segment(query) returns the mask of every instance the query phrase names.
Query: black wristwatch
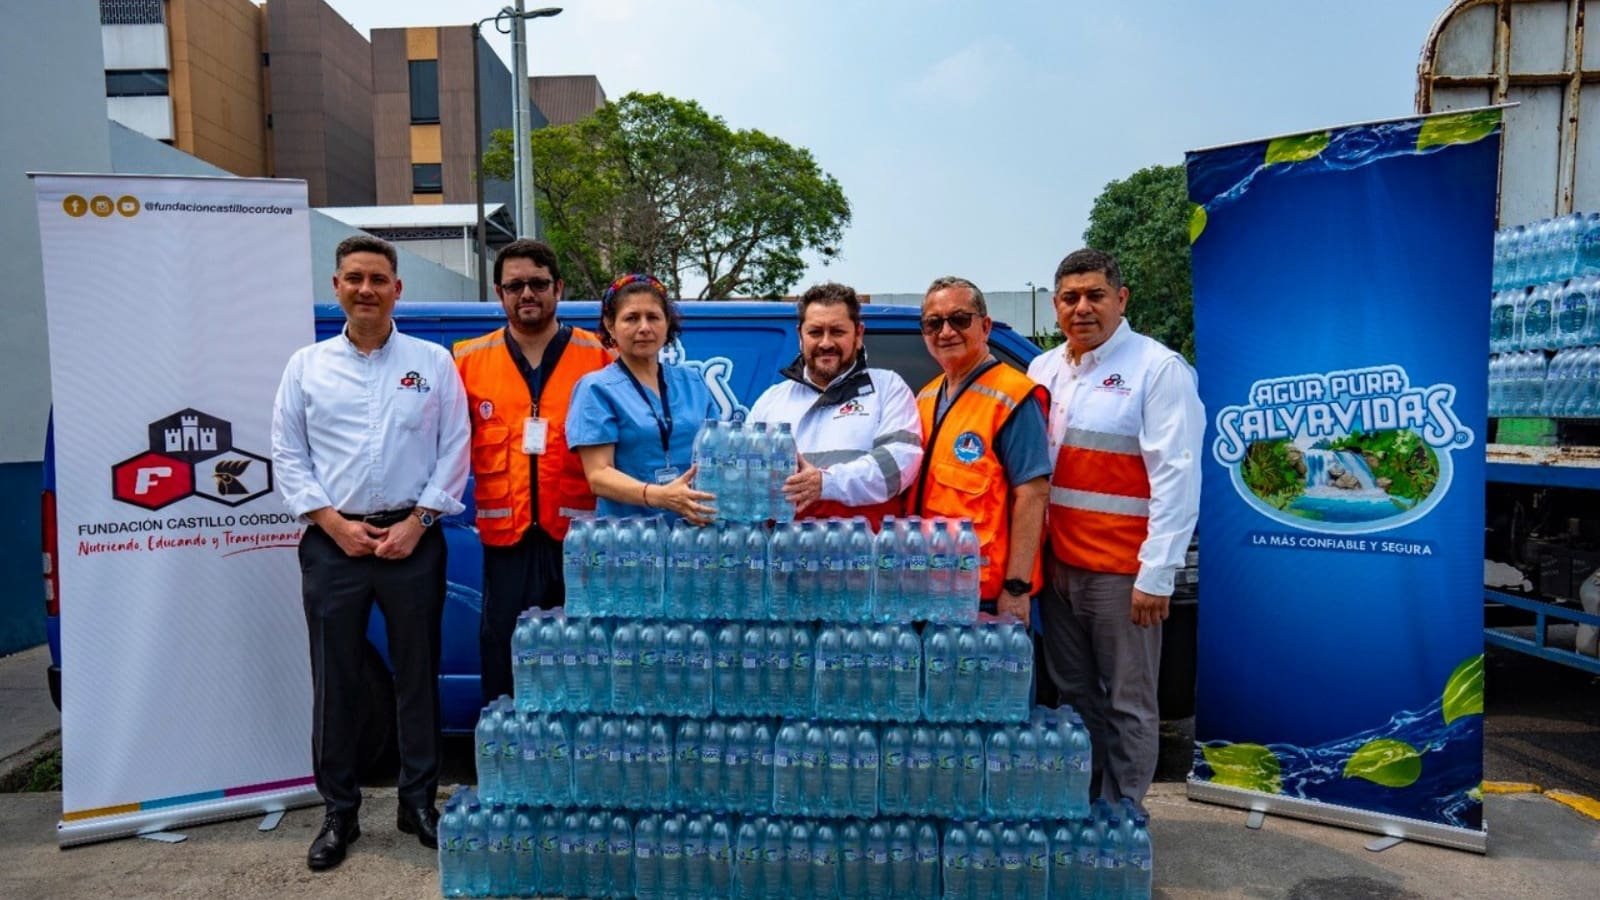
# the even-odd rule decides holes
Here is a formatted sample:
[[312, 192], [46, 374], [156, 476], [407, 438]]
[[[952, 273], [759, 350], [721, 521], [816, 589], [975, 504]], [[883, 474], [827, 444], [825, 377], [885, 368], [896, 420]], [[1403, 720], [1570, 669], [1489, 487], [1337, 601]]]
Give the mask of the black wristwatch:
[[1006, 593], [1018, 596], [1028, 596], [1031, 592], [1031, 583], [1027, 580], [1016, 578], [1012, 578], [1004, 580], [1002, 587]]

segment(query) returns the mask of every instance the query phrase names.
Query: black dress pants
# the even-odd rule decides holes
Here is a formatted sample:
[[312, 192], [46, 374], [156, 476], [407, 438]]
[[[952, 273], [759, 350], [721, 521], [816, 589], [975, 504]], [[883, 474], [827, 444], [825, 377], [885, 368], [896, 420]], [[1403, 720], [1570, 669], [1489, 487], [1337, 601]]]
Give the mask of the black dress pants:
[[518, 542], [510, 547], [483, 546], [483, 604], [479, 638], [482, 695], [485, 705], [501, 695], [513, 695], [513, 678], [511, 662], [511, 641], [518, 616], [529, 608], [553, 609], [564, 605], [564, 581], [561, 543], [536, 526], [530, 526]]
[[313, 759], [316, 784], [330, 812], [353, 813], [360, 807], [358, 706], [365, 702], [362, 674], [368, 620], [374, 601], [383, 613], [395, 685], [396, 723], [400, 761], [398, 792], [403, 807], [432, 806], [436, 799], [439, 765], [440, 723], [438, 680], [446, 565], [446, 544], [440, 526], [428, 527], [411, 556], [398, 560], [346, 556], [333, 539], [315, 525], [306, 530], [299, 548], [314, 690]]

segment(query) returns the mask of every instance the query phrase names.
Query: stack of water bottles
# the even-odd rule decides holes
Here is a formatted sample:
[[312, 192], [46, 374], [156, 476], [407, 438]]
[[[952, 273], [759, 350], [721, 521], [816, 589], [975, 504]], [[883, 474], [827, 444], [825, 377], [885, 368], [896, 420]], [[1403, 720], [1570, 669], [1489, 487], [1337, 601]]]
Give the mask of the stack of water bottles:
[[763, 422], [744, 423], [706, 419], [692, 444], [692, 460], [696, 468], [695, 487], [716, 496], [717, 518], [724, 522], [762, 523], [768, 521], [786, 522], [794, 520], [795, 508], [783, 497], [783, 484], [797, 469], [798, 454], [789, 423], [779, 423], [774, 428]]
[[1491, 416], [1600, 417], [1600, 213], [1572, 215], [1502, 230], [1496, 234], [1490, 335], [1489, 404]]
[[[590, 612], [530, 610], [519, 620], [512, 642], [515, 696], [486, 705], [476, 731], [478, 789], [457, 791], [441, 820], [441, 887], [447, 896], [537, 895], [647, 898], [963, 898], [1044, 900], [1083, 885], [1081, 896], [1148, 895], [1148, 865], [1127, 848], [1149, 847], [1132, 815], [1101, 814], [1088, 805], [1090, 746], [1082, 721], [1072, 709], [1032, 709], [1032, 641], [1020, 622], [976, 614], [976, 584], [962, 613], [947, 596], [939, 607], [906, 590], [907, 573], [961, 572], [961, 537], [970, 523], [889, 521], [876, 536], [861, 523], [777, 525], [782, 534], [811, 534], [821, 548], [816, 572], [852, 573], [851, 550], [866, 556], [867, 598], [884, 589], [892, 604], [863, 603], [860, 584], [843, 579], [808, 600], [763, 587], [761, 604], [703, 605], [697, 594], [721, 576], [674, 596], [674, 531], [649, 523], [596, 520], [577, 527]], [[667, 549], [647, 567], [660, 586], [657, 601], [622, 549], [640, 550], [650, 530]], [[702, 536], [766, 534], [755, 523], [727, 522], [685, 532], [693, 547]], [[1094, 868], [1086, 869], [1080, 855], [1092, 839]]]

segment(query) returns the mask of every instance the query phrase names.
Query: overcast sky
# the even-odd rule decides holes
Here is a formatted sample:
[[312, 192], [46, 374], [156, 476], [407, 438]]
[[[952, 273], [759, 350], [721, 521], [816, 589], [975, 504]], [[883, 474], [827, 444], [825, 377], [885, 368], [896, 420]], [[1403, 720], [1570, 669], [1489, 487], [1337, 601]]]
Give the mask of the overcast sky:
[[[867, 292], [919, 292], [938, 274], [964, 274], [988, 291], [1025, 290], [1024, 282], [1046, 283], [1061, 255], [1079, 246], [1091, 204], [1105, 184], [1152, 164], [1181, 164], [1185, 150], [1411, 113], [1419, 49], [1446, 0], [1346, 0], [1340, 4], [1268, 0], [989, 0], [742, 0], [547, 0], [565, 7], [562, 15], [529, 23], [531, 74], [596, 74], [610, 98], [641, 90], [695, 100], [736, 128], [757, 128], [810, 149], [823, 169], [839, 179], [854, 209], [839, 261], [811, 268], [799, 288], [821, 279], [841, 280]], [[327, 0], [355, 28], [461, 24], [494, 14], [507, 0], [467, 3], [436, 0]], [[509, 69], [510, 44], [486, 29]]]

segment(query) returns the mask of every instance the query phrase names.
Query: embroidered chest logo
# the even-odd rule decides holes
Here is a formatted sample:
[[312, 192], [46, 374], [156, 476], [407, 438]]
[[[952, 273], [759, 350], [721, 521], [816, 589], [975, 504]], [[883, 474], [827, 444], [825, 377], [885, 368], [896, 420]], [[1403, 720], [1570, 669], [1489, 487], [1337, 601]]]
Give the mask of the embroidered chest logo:
[[415, 370], [406, 373], [400, 381], [398, 390], [408, 390], [423, 394], [430, 392], [431, 388], [426, 380]]
[[478, 406], [478, 413], [482, 419], [487, 420], [491, 418], [494, 410], [494, 406], [492, 402], [488, 400], [482, 400]]
[[1127, 386], [1123, 377], [1118, 373], [1114, 373], [1104, 378], [1096, 388], [1097, 391], [1109, 391], [1124, 396], [1131, 394], [1131, 388]]
[[962, 433], [956, 437], [953, 447], [954, 453], [958, 460], [968, 464], [974, 463], [985, 454], [985, 442], [976, 432], [968, 431]]
[[869, 415], [869, 412], [864, 404], [858, 399], [851, 399], [837, 407], [834, 417], [836, 419], [852, 416], [864, 416]]

